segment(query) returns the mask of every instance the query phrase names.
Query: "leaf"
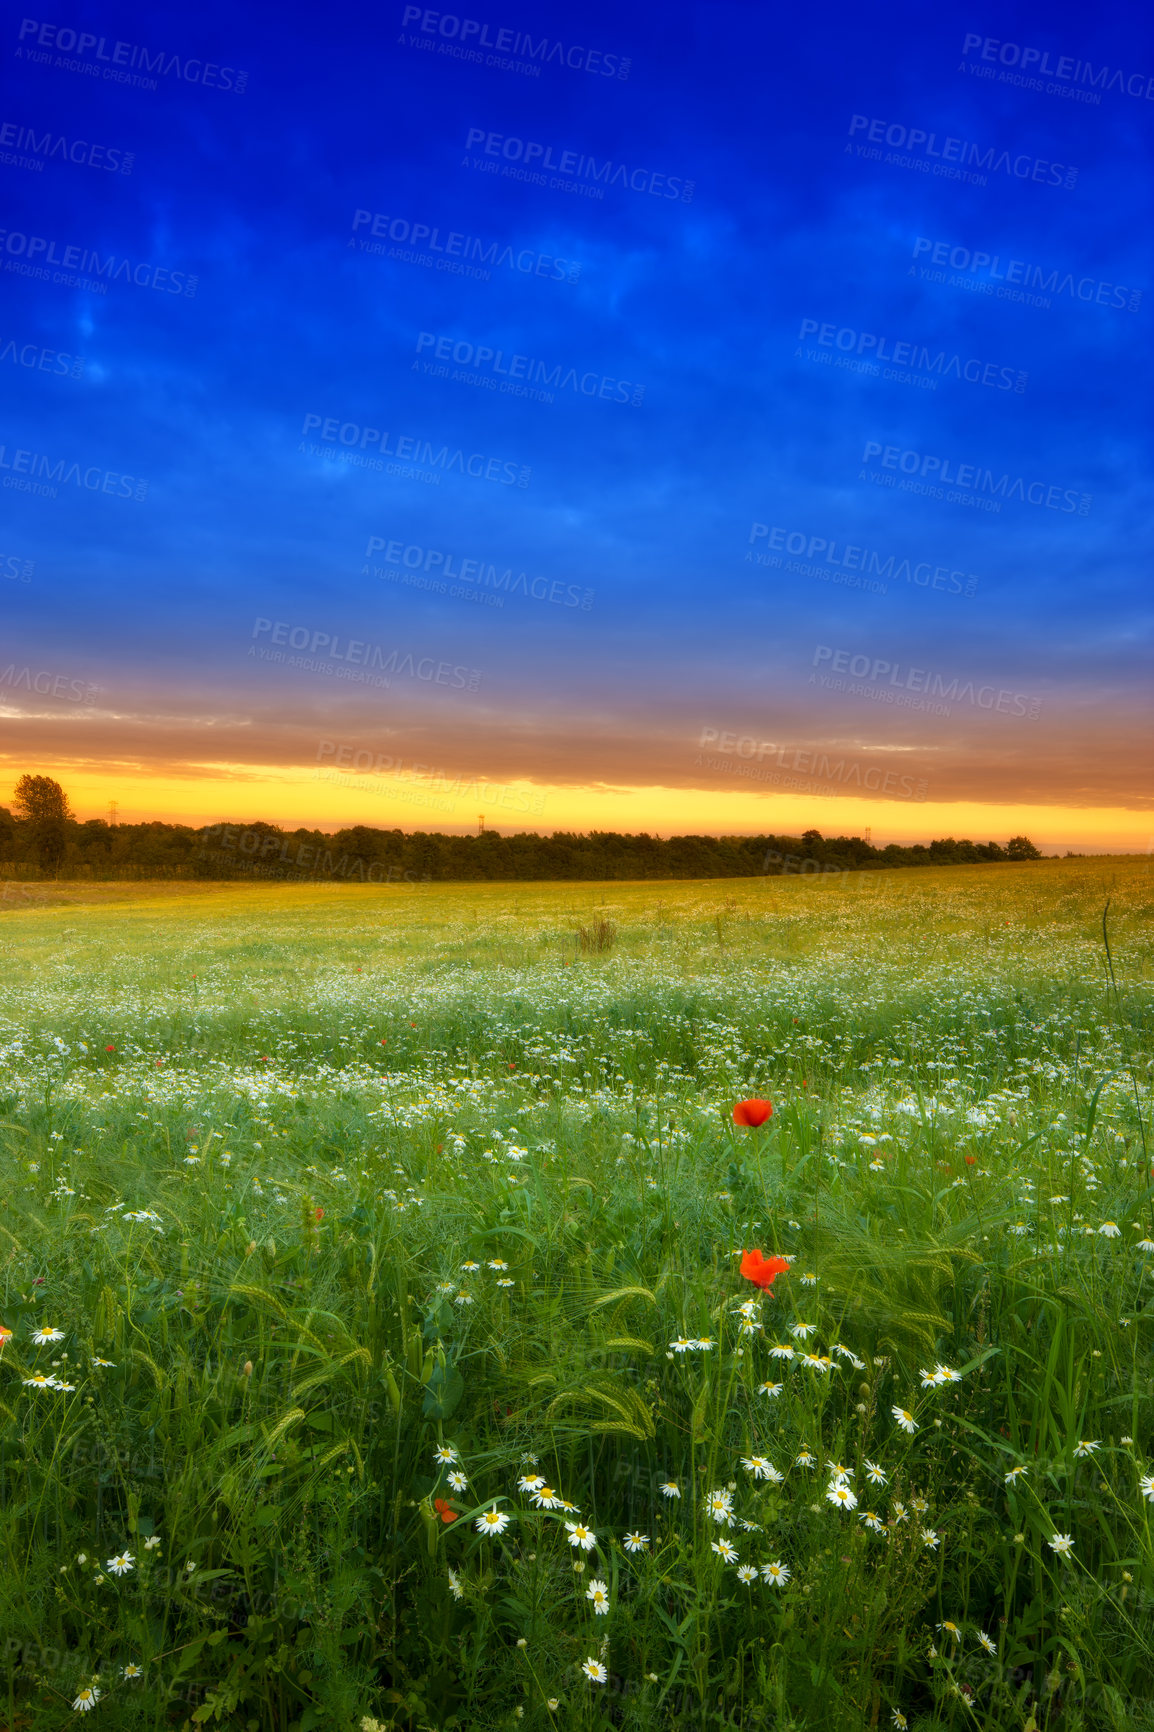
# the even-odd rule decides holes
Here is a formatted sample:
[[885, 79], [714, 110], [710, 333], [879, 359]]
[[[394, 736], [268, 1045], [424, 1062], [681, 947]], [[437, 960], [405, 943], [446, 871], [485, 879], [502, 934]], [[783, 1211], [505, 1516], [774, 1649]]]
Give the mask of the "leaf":
[[434, 1365], [429, 1378], [422, 1404], [422, 1412], [425, 1417], [443, 1419], [449, 1418], [458, 1406], [465, 1389], [464, 1379], [454, 1365]]

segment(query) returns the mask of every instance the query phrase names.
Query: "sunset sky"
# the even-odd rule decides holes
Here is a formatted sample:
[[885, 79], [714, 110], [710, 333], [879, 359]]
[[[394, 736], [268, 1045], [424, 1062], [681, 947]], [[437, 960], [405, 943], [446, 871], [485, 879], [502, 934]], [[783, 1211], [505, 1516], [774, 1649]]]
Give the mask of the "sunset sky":
[[4, 37], [0, 480], [0, 805], [25, 770], [58, 776], [81, 816], [164, 819], [445, 829], [582, 829], [861, 833], [880, 841], [1027, 833], [1044, 848], [1154, 848], [1150, 754], [1154, 24], [1147, 8], [966, 4], [800, 9], [741, 3], [565, 5], [482, 0], [457, 13], [395, 4], [273, 9], [70, 3], [50, 17], [10, 11]]

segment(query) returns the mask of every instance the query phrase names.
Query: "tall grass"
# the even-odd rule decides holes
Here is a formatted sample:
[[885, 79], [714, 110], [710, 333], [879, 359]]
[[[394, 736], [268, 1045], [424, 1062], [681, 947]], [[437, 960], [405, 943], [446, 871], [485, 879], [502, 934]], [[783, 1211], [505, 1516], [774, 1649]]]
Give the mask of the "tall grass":
[[[268, 890], [158, 896], [61, 886], [61, 906], [13, 909], [0, 923], [9, 992], [0, 1054], [2, 1323], [13, 1332], [0, 1353], [0, 1585], [4, 1638], [0, 1726], [59, 1729], [89, 1690], [95, 1726], [292, 1732], [509, 1727], [1105, 1729], [1149, 1727], [1154, 1641], [1149, 975], [1151, 880], [1131, 862], [1082, 862], [884, 875], [871, 889], [792, 882], [608, 887], [596, 905], [569, 886], [396, 892]], [[743, 1248], [793, 1259], [764, 1295], [739, 1273]], [[573, 950], [573, 922], [616, 928], [613, 952]], [[752, 1094], [776, 1104], [761, 1130], [736, 1127], [731, 1105]]]

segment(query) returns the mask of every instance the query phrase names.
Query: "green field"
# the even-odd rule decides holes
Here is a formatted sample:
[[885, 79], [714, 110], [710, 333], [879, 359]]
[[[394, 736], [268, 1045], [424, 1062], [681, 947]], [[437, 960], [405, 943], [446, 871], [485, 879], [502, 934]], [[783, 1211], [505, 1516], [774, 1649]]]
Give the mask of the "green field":
[[[36, 884], [0, 900], [3, 1348], [0, 1352], [1, 1729], [59, 1729], [92, 1707], [94, 1729], [222, 1727], [228, 1732], [449, 1732], [449, 1728], [970, 1728], [984, 1732], [1154, 1728], [1154, 1215], [1151, 1135], [1154, 876], [1144, 860], [1054, 862], [711, 883], [354, 888]], [[765, 1293], [741, 1277], [742, 1250], [793, 1260]], [[750, 1096], [775, 1104], [764, 1127], [735, 1126], [733, 1104]]]

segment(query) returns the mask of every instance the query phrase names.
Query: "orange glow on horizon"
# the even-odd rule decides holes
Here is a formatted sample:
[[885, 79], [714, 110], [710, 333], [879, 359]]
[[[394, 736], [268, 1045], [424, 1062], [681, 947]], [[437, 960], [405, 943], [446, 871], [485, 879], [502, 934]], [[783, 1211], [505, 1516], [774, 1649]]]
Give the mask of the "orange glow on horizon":
[[798, 834], [811, 827], [828, 836], [861, 834], [870, 827], [874, 844], [923, 842], [948, 835], [982, 842], [1026, 833], [1044, 853], [1069, 848], [1105, 852], [1147, 853], [1154, 849], [1154, 814], [1144, 809], [870, 799], [857, 796], [818, 797], [742, 789], [694, 789], [557, 785], [519, 781], [480, 784], [465, 797], [448, 795], [447, 785], [430, 779], [344, 775], [335, 780], [314, 768], [215, 765], [192, 767], [187, 775], [156, 774], [126, 763], [102, 769], [60, 761], [15, 762], [10, 756], [5, 763], [0, 805], [8, 802], [12, 785], [26, 769], [53, 776], [63, 784], [79, 818], [106, 818], [115, 799], [120, 823], [156, 821], [198, 825], [264, 820], [290, 830], [300, 827], [330, 831], [360, 823], [372, 828], [473, 833], [482, 811], [487, 829], [502, 831], [604, 830], [658, 834]]

